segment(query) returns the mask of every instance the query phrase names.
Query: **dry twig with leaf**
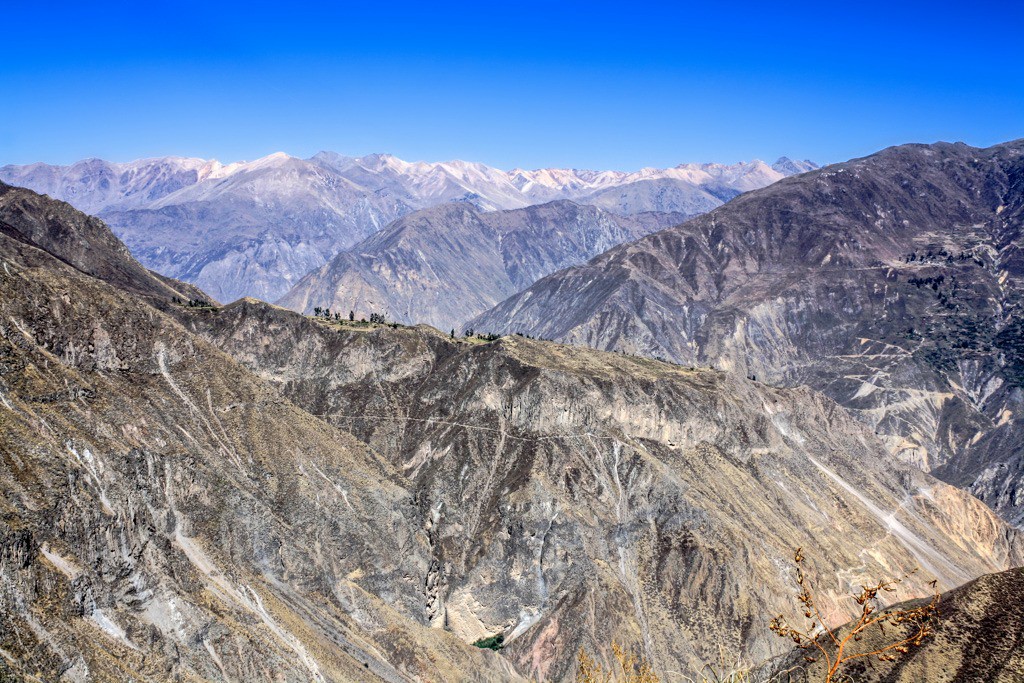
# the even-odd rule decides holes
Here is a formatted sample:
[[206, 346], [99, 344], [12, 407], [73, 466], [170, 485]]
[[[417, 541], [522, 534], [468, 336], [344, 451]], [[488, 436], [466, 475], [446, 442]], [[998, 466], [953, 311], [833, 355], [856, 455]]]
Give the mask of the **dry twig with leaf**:
[[[802, 607], [806, 625], [803, 629], [793, 627], [782, 614], [771, 620], [770, 629], [778, 636], [792, 640], [798, 648], [808, 651], [804, 658], [809, 664], [822, 660], [826, 668], [824, 683], [833, 683], [843, 666], [854, 660], [873, 657], [883, 661], [896, 661], [896, 654], [907, 654], [912, 647], [920, 646], [932, 632], [940, 597], [937, 591], [929, 602], [916, 607], [897, 609], [882, 609], [879, 599], [880, 594], [896, 592], [898, 586], [918, 570], [899, 578], [879, 581], [875, 584], [861, 587], [861, 592], [850, 597], [860, 606], [860, 614], [849, 630], [830, 628], [822, 619], [812, 590], [803, 570], [804, 555], [799, 547], [794, 556], [797, 574], [796, 581], [799, 590], [798, 599]], [[882, 645], [872, 645], [870, 649], [858, 650], [855, 644], [860, 642], [875, 628], [883, 635]], [[886, 626], [895, 627], [890, 630], [890, 641], [886, 642]], [[906, 627], [910, 627], [910, 635], [906, 635]]]

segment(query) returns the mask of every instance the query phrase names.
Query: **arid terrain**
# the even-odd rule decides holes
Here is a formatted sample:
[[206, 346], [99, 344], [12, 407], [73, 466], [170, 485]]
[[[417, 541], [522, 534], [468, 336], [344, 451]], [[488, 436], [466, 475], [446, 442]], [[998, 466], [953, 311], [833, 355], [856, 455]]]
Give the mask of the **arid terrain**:
[[[737, 374], [508, 335], [496, 340], [453, 338], [432, 328], [322, 321], [249, 298], [221, 307], [189, 286], [156, 276], [139, 265], [101, 222], [29, 191], [4, 187], [0, 193], [0, 409], [2, 468], [0, 668], [9, 678], [34, 680], [562, 680], [571, 676], [578, 647], [604, 654], [612, 640], [640, 648], [662, 676], [698, 671], [725, 649], [750, 662], [786, 652], [767, 630], [767, 619], [791, 603], [788, 560], [794, 546], [804, 546], [827, 585], [822, 599], [829, 618], [840, 622], [853, 615], [845, 592], [879, 574], [923, 569], [907, 590], [926, 595], [933, 578], [941, 591], [1024, 563], [1024, 538], [977, 498], [892, 457], [885, 441], [826, 396], [807, 388], [777, 388]], [[496, 653], [471, 644], [498, 633], [505, 648]]]

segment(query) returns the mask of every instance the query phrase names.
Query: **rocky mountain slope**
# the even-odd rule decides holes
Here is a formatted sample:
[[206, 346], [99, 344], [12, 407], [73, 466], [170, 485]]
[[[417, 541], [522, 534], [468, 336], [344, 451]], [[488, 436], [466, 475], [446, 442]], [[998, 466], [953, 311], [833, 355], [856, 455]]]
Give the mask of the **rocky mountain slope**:
[[551, 275], [470, 323], [479, 330], [523, 332], [596, 347], [664, 357], [688, 364], [713, 365], [777, 384], [810, 386], [826, 393], [870, 425], [894, 455], [974, 492], [1017, 525], [1024, 522], [1024, 439], [1019, 419], [1024, 399], [1024, 330], [1021, 326], [1024, 280], [1021, 231], [1024, 220], [1024, 141], [981, 150], [960, 144], [908, 145], [794, 177], [745, 195], [708, 214], [605, 253], [587, 264]]
[[[725, 647], [752, 657], [772, 651], [765, 620], [785, 601], [785, 564], [793, 545], [804, 545], [820, 573], [833, 579], [822, 602], [833, 618], [845, 618], [844, 593], [867, 575], [920, 566], [943, 587], [1024, 562], [1022, 539], [977, 499], [913, 470], [890, 466], [875, 436], [828, 400], [808, 390], [776, 389], [731, 375], [512, 337], [489, 344], [451, 340], [431, 329], [331, 325], [249, 299], [224, 308], [180, 306], [152, 287], [149, 274], [123, 261], [110, 281], [74, 266], [4, 219], [0, 239], [0, 674], [43, 680], [388, 680], [560, 680], [570, 671], [577, 644], [603, 654], [613, 639], [641, 647], [662, 671], [691, 671]], [[88, 243], [110, 263], [124, 250], [96, 223], [51, 200], [34, 198], [62, 245]], [[466, 643], [499, 632], [509, 644], [501, 654], [476, 649]]]
[[85, 215], [66, 204], [52, 201], [31, 191], [0, 183], [0, 228], [8, 237], [40, 248], [67, 264], [82, 272], [138, 294], [151, 297], [191, 299], [208, 298], [199, 290], [191, 285], [169, 279], [147, 270], [133, 258], [125, 247], [99, 219]]
[[564, 200], [521, 209], [482, 213], [467, 203], [449, 203], [407, 215], [376, 234], [341, 253], [319, 269], [307, 275], [278, 302], [284, 306], [311, 314], [317, 306], [364, 318], [375, 312], [402, 323], [426, 323], [443, 330], [455, 329], [461, 332], [464, 323], [551, 272], [581, 263], [619, 243], [630, 241], [682, 220], [683, 214], [648, 213], [624, 217]]
[[992, 566], [1016, 566], [1022, 561], [1021, 539], [981, 502], [912, 468], [892, 466], [879, 439], [830, 401], [808, 390], [776, 389], [733, 375], [509, 336], [489, 344], [452, 340], [430, 328], [398, 329], [318, 322], [248, 299], [192, 322], [190, 327], [280, 389], [287, 399], [357, 437], [404, 474], [422, 512], [432, 551], [425, 616], [467, 641], [502, 633], [506, 655], [521, 673], [545, 680], [564, 680], [579, 646], [605, 654], [613, 640], [639, 646], [661, 672], [693, 672], [725, 650], [756, 661], [778, 650], [766, 621], [788, 601], [786, 561], [795, 546], [804, 545], [829, 585], [822, 602], [831, 619], [841, 622], [850, 614], [846, 592], [872, 575], [919, 565], [925, 570], [910, 589], [924, 592], [932, 575], [949, 588]]
[[[1018, 683], [1024, 676], [1024, 612], [1019, 608], [1024, 602], [1024, 570], [1017, 569], [985, 576], [942, 595], [934, 635], [928, 637], [920, 647], [912, 648], [908, 654], [890, 662], [875, 659], [853, 662], [843, 670], [853, 683], [916, 683], [920, 681], [939, 683], [972, 683], [978, 681], [993, 683]], [[791, 681], [809, 683], [823, 680], [821, 661], [808, 666], [801, 653], [796, 654], [777, 668], [784, 670], [793, 669]], [[871, 651], [897, 640], [897, 633], [908, 638], [913, 632], [904, 625], [890, 628], [885, 636], [876, 630], [869, 630], [851, 653]], [[895, 606], [899, 608], [914, 608], [920, 601], [911, 601]]]
[[8, 205], [0, 218], [0, 567], [0, 678], [5, 680], [86, 681], [233, 681], [450, 680], [472, 670], [478, 680], [519, 680], [513, 670], [492, 653], [480, 651], [410, 615], [422, 614], [423, 579], [430, 567], [429, 540], [401, 474], [354, 439], [299, 409], [232, 359], [183, 329], [169, 312], [209, 315], [209, 309], [181, 309], [130, 261], [103, 225], [49, 199], [33, 198], [62, 244], [88, 244], [87, 257], [113, 268], [110, 282], [42, 249], [38, 240], [8, 222]]
[[471, 162], [409, 163], [387, 154], [348, 158], [328, 151], [305, 160], [279, 153], [251, 162], [224, 164], [208, 160], [172, 157], [115, 163], [92, 159], [65, 166], [38, 164], [0, 167], [0, 181], [33, 189], [103, 217], [147, 268], [196, 284], [219, 300], [231, 301], [245, 294], [275, 301], [307, 273], [325, 264], [334, 254], [366, 238], [408, 212], [453, 201], [469, 202], [482, 210], [510, 209], [564, 198], [594, 204], [615, 212], [678, 211], [691, 215], [713, 208], [739, 192], [763, 186], [805, 167], [783, 158], [772, 168], [762, 162], [734, 164], [687, 164], [671, 169], [645, 169], [635, 173], [551, 169], [507, 172]]

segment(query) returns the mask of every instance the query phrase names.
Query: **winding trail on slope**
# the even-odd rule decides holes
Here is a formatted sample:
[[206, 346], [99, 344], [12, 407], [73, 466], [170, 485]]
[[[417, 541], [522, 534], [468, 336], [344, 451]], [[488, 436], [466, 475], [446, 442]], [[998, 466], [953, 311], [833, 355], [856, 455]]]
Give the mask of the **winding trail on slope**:
[[[161, 342], [157, 342], [154, 347], [159, 370], [164, 379], [183, 402], [202, 422], [208, 432], [218, 444], [223, 454], [230, 458], [240, 471], [244, 471], [245, 467], [235, 449], [220, 436], [213, 428], [210, 422], [198, 407], [180, 387], [172, 377], [167, 366], [167, 351], [165, 345]], [[208, 395], [210, 402], [210, 414], [221, 427], [223, 433], [223, 427], [216, 415], [212, 405], [212, 398]]]
[[598, 439], [610, 441], [619, 441], [615, 436], [601, 436], [589, 432], [573, 434], [569, 433], [544, 436], [522, 437], [510, 434], [502, 429], [442, 420], [431, 418], [417, 418], [402, 416], [320, 414], [316, 416], [326, 420], [339, 419], [377, 421], [407, 421], [456, 427], [499, 434], [503, 438], [526, 442], [572, 438], [581, 438]]
[[298, 659], [311, 675], [311, 680], [320, 683], [325, 683], [325, 679], [316, 660], [312, 657], [299, 639], [279, 623], [264, 606], [261, 596], [249, 585], [235, 586], [225, 573], [220, 570], [196, 539], [184, 535], [181, 522], [186, 518], [176, 509], [173, 489], [170, 465], [165, 463], [165, 494], [171, 514], [178, 520], [171, 540], [183, 553], [189, 561], [206, 579], [202, 582], [210, 589], [212, 593], [234, 607], [242, 609], [258, 617], [277, 639], [296, 654]]

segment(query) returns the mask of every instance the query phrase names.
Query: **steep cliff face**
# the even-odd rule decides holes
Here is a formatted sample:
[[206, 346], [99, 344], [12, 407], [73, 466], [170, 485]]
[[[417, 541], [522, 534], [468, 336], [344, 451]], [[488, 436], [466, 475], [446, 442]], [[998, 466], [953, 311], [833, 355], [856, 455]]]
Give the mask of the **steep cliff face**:
[[467, 641], [502, 632], [510, 643], [505, 652], [524, 674], [561, 681], [579, 645], [604, 653], [612, 640], [640, 645], [661, 672], [697, 671], [704, 661], [717, 661], [722, 648], [757, 660], [774, 651], [766, 620], [788, 603], [788, 559], [794, 546], [803, 546], [829, 584], [823, 602], [832, 621], [841, 622], [850, 615], [846, 592], [870, 577], [920, 565], [925, 572], [910, 588], [925, 592], [931, 576], [948, 588], [990, 569], [1021, 563], [1021, 539], [980, 501], [911, 468], [892, 467], [878, 438], [829, 400], [807, 389], [780, 390], [725, 373], [511, 337], [486, 345], [451, 340], [429, 328], [362, 330], [316, 322], [257, 301], [244, 301], [185, 323], [280, 389], [287, 399], [358, 437], [407, 478], [430, 540], [428, 619]]
[[688, 364], [711, 365], [784, 385], [806, 384], [826, 393], [870, 424], [896, 456], [970, 489], [1016, 524], [1024, 520], [1024, 456], [1019, 421], [1024, 383], [1021, 319], [1024, 272], [1020, 235], [1024, 213], [1024, 144], [1017, 142], [982, 150], [960, 144], [910, 145], [794, 177], [740, 197], [709, 214], [610, 251], [586, 264], [550, 276], [469, 323], [478, 329], [521, 332], [597, 347], [664, 357]]
[[[1018, 569], [985, 576], [942, 595], [933, 634], [919, 647], [912, 647], [907, 655], [898, 657], [893, 663], [872, 658], [852, 662], [842, 670], [854, 683], [916, 683], [920, 681], [951, 683], [972, 683], [978, 681], [993, 683], [1018, 683], [1024, 676], [1024, 613], [1020, 608], [1024, 601], [1024, 570]], [[849, 654], [871, 651], [912, 635], [913, 631], [905, 624], [888, 628], [886, 634], [871, 628]], [[807, 663], [800, 651], [776, 667], [781, 670], [791, 670], [791, 681], [821, 681], [823, 677], [823, 662]], [[922, 601], [908, 601], [894, 607], [908, 609], [920, 605]]]
[[468, 203], [450, 203], [410, 214], [337, 256], [319, 269], [307, 275], [278, 302], [295, 310], [310, 313], [318, 306], [363, 318], [375, 312], [402, 323], [425, 323], [446, 330], [453, 328], [461, 332], [463, 323], [553, 271], [583, 262], [615, 245], [632, 240], [683, 220], [684, 214], [644, 214], [626, 217], [565, 201], [507, 211], [481, 212]]
[[[517, 675], [498, 656], [472, 648], [446, 632], [428, 628], [423, 608], [432, 554], [417, 502], [404, 486], [404, 476], [353, 438], [301, 410], [239, 364], [189, 332], [164, 311], [183, 311], [170, 304], [170, 289], [161, 302], [134, 293], [154, 290], [152, 276], [122, 255], [124, 250], [99, 222], [63, 221], [68, 206], [36, 197], [51, 234], [83, 248], [77, 268], [42, 249], [8, 222], [0, 235], [0, 569], [0, 679], [59, 681], [154, 680], [439, 680], [472, 670], [480, 680], [517, 680]], [[108, 267], [92, 276], [82, 271], [95, 263]]]

